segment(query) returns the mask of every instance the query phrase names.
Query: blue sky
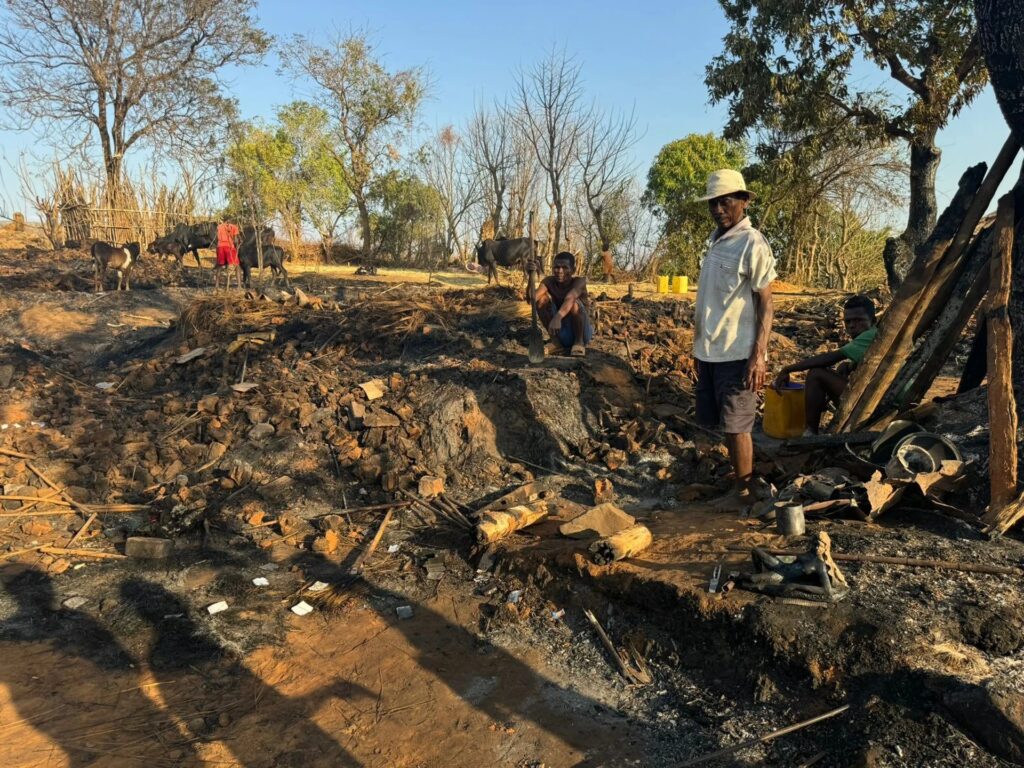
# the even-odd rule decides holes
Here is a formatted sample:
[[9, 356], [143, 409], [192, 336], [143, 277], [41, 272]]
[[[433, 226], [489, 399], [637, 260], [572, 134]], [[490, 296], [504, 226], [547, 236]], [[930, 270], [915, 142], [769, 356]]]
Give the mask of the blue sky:
[[[581, 61], [587, 94], [605, 108], [635, 109], [642, 136], [634, 150], [638, 172], [642, 177], [661, 145], [690, 133], [721, 130], [726, 110], [708, 105], [703, 79], [704, 67], [719, 51], [726, 24], [717, 3], [712, 0], [641, 0], [631, 3], [523, 0], [515, 5], [456, 0], [442, 3], [407, 0], [350, 0], [344, 4], [322, 0], [261, 0], [257, 13], [264, 28], [282, 40], [296, 33], [320, 36], [356, 28], [369, 30], [389, 68], [426, 65], [434, 82], [433, 95], [421, 112], [425, 130], [463, 123], [476, 104], [503, 98], [513, 87], [515, 68], [532, 64], [557, 45]], [[969, 164], [992, 160], [1009, 132], [991, 93], [989, 89], [939, 135], [943, 158], [936, 187], [942, 205], [955, 190], [959, 176]], [[272, 54], [261, 67], [229, 72], [229, 92], [238, 99], [244, 117], [270, 116], [275, 107], [296, 97], [291, 83], [277, 73], [277, 59]], [[10, 204], [21, 197], [10, 165], [28, 148], [41, 149], [31, 135], [0, 132], [4, 164], [0, 165], [0, 193]]]

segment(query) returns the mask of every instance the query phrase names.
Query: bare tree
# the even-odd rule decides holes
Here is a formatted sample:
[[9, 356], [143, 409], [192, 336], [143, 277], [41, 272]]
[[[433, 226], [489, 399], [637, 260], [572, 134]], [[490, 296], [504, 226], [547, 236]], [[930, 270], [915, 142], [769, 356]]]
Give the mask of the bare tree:
[[466, 215], [480, 199], [479, 175], [474, 173], [467, 155], [465, 142], [450, 125], [440, 131], [424, 149], [423, 168], [425, 180], [432, 186], [439, 196], [446, 225], [446, 232], [444, 237], [446, 254], [450, 257], [454, 249], [461, 260], [465, 258], [465, 252], [460, 235]]
[[268, 46], [268, 37], [257, 28], [251, 14], [256, 0], [6, 0], [6, 13], [0, 26], [0, 95], [10, 125], [19, 128], [39, 126], [48, 131], [62, 131], [76, 143], [89, 143], [87, 136], [94, 132], [100, 148], [108, 185], [116, 188], [127, 152], [137, 145], [200, 149], [210, 144], [211, 132], [224, 127], [234, 103], [223, 96], [216, 74], [226, 65], [256, 63]]
[[540, 184], [540, 169], [531, 140], [522, 131], [516, 130], [512, 132], [510, 163], [508, 174], [506, 216], [500, 231], [509, 237], [520, 237], [525, 235], [528, 211], [536, 209], [540, 194], [537, 188]]
[[637, 142], [635, 112], [617, 114], [601, 114], [595, 110], [581, 128], [577, 146], [576, 158], [579, 168], [580, 187], [597, 231], [602, 257], [607, 265], [611, 265], [612, 230], [606, 216], [609, 203], [616, 197], [621, 195], [625, 186], [632, 179], [634, 168], [628, 152]]
[[364, 259], [372, 258], [373, 242], [370, 211], [371, 183], [386, 173], [398, 158], [397, 144], [413, 126], [413, 122], [428, 89], [427, 74], [419, 67], [389, 73], [376, 57], [374, 48], [364, 34], [356, 32], [333, 40], [326, 48], [298, 35], [280, 51], [285, 68], [297, 76], [308, 78], [314, 84], [315, 97], [334, 119], [343, 151], [336, 154], [344, 181], [351, 192], [359, 213], [362, 238], [362, 255]]
[[511, 168], [513, 159], [512, 154], [513, 138], [506, 110], [499, 106], [492, 112], [478, 106], [469, 122], [467, 130], [468, 144], [468, 156], [483, 180], [484, 199], [487, 207], [492, 236], [497, 236], [500, 230]]
[[554, 50], [547, 57], [528, 71], [518, 73], [516, 88], [518, 105], [517, 120], [525, 136], [529, 138], [538, 162], [547, 176], [549, 197], [554, 213], [552, 240], [548, 249], [557, 252], [562, 235], [564, 200], [582, 124], [581, 103], [583, 93], [579, 64], [562, 52]]

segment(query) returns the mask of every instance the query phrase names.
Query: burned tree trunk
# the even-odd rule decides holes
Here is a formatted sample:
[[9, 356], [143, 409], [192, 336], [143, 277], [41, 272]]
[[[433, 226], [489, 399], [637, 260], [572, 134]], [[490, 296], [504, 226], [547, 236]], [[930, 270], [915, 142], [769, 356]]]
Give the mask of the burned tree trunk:
[[991, 81], [997, 100], [1010, 127], [1020, 141], [1024, 144], [1024, 0], [975, 0], [974, 6], [978, 24], [978, 29]]
[[[978, 24], [978, 31], [995, 95], [1006, 120], [1019, 142], [1024, 143], [1024, 0], [975, 0], [974, 6]], [[1024, 429], [1024, 195], [1018, 194], [1016, 199], [1015, 224], [1016, 234], [1013, 259], [1013, 283], [1007, 307], [1014, 339], [1013, 346], [1013, 377], [1017, 408], [1018, 426]], [[1020, 472], [1024, 473], [1024, 451], [1022, 451]]]

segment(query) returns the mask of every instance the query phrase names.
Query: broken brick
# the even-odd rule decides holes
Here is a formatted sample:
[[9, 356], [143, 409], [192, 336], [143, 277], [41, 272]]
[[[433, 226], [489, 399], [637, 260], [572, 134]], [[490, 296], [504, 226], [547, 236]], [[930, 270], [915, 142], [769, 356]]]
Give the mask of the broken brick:
[[428, 475], [424, 475], [419, 479], [418, 486], [418, 492], [421, 497], [426, 498], [432, 498], [444, 493], [444, 480], [439, 477]]
[[173, 540], [151, 537], [136, 537], [128, 537], [125, 543], [125, 554], [129, 557], [140, 559], [167, 559], [173, 551]]

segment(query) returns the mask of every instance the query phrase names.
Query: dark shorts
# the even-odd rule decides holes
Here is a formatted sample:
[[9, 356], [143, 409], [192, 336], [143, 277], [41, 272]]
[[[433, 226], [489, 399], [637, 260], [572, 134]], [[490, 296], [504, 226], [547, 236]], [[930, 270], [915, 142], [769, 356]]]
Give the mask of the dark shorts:
[[698, 422], [706, 427], [720, 427], [726, 434], [744, 434], [753, 432], [757, 406], [757, 395], [746, 387], [746, 376], [747, 360], [710, 363], [697, 359], [696, 413]]
[[[571, 317], [566, 317], [562, 321], [558, 336], [558, 341], [565, 347], [570, 348], [576, 343], [574, 326]], [[593, 337], [594, 333], [592, 325], [585, 305], [580, 304], [580, 312], [583, 317], [583, 344], [589, 344]]]

